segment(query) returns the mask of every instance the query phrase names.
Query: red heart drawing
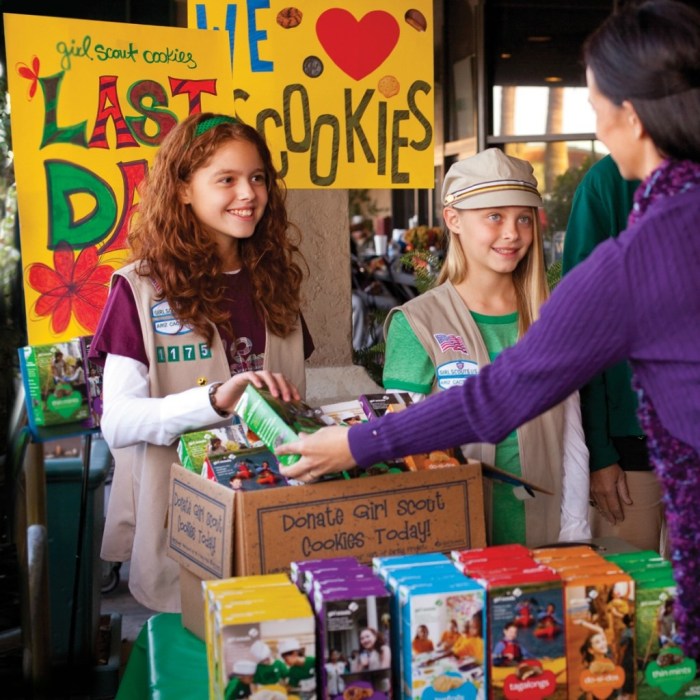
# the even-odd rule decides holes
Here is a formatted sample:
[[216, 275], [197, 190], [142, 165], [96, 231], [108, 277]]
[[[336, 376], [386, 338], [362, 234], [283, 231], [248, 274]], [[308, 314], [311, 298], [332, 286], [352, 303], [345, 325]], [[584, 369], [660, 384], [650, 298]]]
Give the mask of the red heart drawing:
[[316, 32], [321, 45], [334, 63], [344, 72], [355, 80], [360, 80], [380, 66], [392, 52], [398, 41], [400, 28], [397, 20], [387, 12], [379, 10], [372, 11], [366, 14], [358, 21], [349, 11], [339, 8], [334, 8], [321, 13], [316, 24]]

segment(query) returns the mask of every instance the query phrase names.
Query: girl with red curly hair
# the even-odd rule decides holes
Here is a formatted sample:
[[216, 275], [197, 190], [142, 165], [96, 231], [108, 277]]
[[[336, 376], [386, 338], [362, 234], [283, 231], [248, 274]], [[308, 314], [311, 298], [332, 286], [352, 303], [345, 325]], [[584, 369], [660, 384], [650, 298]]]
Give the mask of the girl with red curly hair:
[[180, 610], [178, 566], [165, 555], [169, 465], [177, 459], [175, 444], [181, 433], [210, 427], [230, 418], [247, 383], [266, 388], [284, 399], [303, 397], [305, 386], [304, 361], [314, 349], [300, 312], [303, 259], [298, 248], [299, 230], [287, 219], [284, 190], [264, 140], [255, 129], [229, 116], [206, 113], [189, 116], [165, 137], [141, 192], [142, 197], [129, 236], [130, 262], [114, 274], [110, 295], [91, 347], [91, 357], [104, 363], [104, 412], [101, 427], [116, 460], [101, 556], [105, 561], [130, 561], [129, 587], [136, 600], [153, 610], [172, 611]]

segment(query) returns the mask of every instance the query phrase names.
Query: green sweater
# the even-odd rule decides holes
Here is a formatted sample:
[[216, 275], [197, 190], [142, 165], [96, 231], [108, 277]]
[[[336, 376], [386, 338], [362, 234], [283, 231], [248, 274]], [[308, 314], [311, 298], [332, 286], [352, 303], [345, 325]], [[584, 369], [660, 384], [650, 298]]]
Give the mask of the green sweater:
[[[564, 245], [563, 260], [563, 273], [565, 274], [589, 255], [597, 245], [611, 237], [615, 237], [626, 228], [628, 215], [632, 207], [634, 190], [639, 186], [639, 181], [624, 181], [611, 156], [605, 156], [588, 171], [574, 194]], [[631, 370], [628, 363], [620, 363], [603, 372], [582, 388], [580, 393], [583, 425], [590, 454], [590, 469], [594, 471], [618, 462], [620, 456], [612, 442], [612, 437], [641, 436], [643, 432], [636, 418], [637, 398], [631, 387]]]

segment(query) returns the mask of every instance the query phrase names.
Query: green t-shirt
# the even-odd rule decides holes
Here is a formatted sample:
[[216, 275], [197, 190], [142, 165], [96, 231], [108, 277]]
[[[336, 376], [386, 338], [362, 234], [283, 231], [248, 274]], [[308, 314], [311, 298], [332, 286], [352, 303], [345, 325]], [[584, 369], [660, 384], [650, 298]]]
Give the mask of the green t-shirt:
[[307, 656], [304, 660], [303, 664], [298, 666], [294, 665], [289, 667], [289, 684], [290, 688], [298, 688], [302, 680], [313, 678], [315, 674], [315, 657]]
[[251, 686], [243, 682], [237, 677], [233, 676], [229, 681], [225, 689], [224, 696], [224, 700], [243, 700], [251, 695]]
[[260, 685], [275, 685], [280, 683], [288, 676], [288, 668], [282, 661], [276, 659], [271, 663], [258, 663], [254, 677], [254, 682]]
[[[435, 378], [435, 368], [429, 356], [414, 333], [403, 312], [396, 312], [392, 318], [387, 337], [383, 382], [385, 389], [416, 392], [422, 394], [430, 394]], [[492, 531], [490, 544], [525, 543], [525, 515], [523, 502], [514, 495], [513, 486], [492, 480]], [[499, 316], [489, 316], [470, 312], [482, 336], [491, 361], [495, 359], [502, 350], [515, 344], [518, 336], [518, 313]], [[495, 466], [518, 476], [522, 475], [516, 430], [496, 445]]]

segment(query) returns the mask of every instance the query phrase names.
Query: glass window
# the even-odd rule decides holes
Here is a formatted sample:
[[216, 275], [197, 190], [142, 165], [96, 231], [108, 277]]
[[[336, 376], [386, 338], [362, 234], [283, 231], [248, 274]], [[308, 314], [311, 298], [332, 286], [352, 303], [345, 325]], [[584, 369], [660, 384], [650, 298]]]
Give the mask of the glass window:
[[539, 189], [543, 197], [544, 205], [540, 212], [540, 222], [544, 238], [546, 261], [548, 265], [560, 260], [562, 255], [564, 238], [574, 192], [582, 178], [593, 163], [607, 153], [605, 146], [594, 138], [587, 140], [557, 141], [527, 141], [505, 144], [504, 149], [508, 155], [524, 159], [532, 164]]
[[493, 116], [493, 126], [492, 135], [497, 136], [518, 136], [548, 134], [592, 134], [595, 130], [595, 120], [593, 111], [588, 101], [588, 90], [584, 87], [503, 86], [495, 85], [492, 94]]
[[615, 0], [589, 0], [585, 3], [565, 1], [554, 3], [537, 0], [493, 0], [484, 4], [485, 14], [486, 112], [486, 145], [501, 147], [509, 154], [526, 160], [532, 164], [545, 203], [541, 213], [547, 262], [551, 264], [561, 258], [564, 237], [574, 191], [589, 166], [608, 151], [595, 137], [595, 116], [589, 103], [581, 52], [585, 39], [613, 9]]
[[445, 68], [445, 86], [446, 100], [449, 108], [445, 126], [445, 141], [451, 142], [474, 138], [476, 133], [476, 29], [474, 13], [468, 0], [453, 0], [444, 4]]

